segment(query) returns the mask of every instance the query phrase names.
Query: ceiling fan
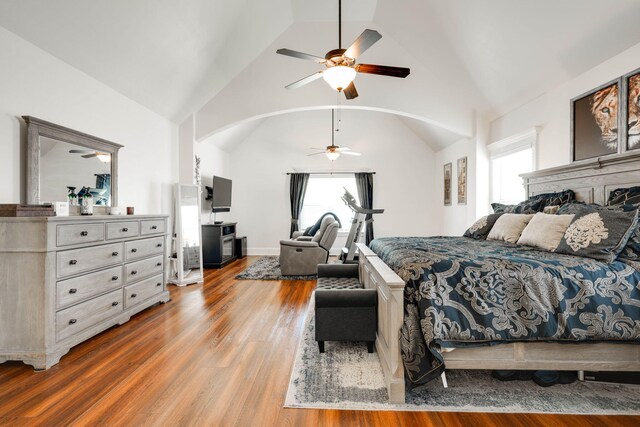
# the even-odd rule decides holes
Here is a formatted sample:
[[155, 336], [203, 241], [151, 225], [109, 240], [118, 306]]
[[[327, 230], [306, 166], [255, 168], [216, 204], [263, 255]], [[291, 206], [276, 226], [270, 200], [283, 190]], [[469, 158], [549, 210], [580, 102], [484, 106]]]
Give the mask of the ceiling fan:
[[332, 119], [331, 144], [325, 148], [311, 148], [312, 150], [316, 150], [319, 152], [310, 154], [307, 156], [312, 156], [320, 154], [325, 154], [329, 160], [334, 161], [342, 154], [356, 156], [360, 156], [361, 153], [351, 151], [351, 149], [347, 147], [340, 147], [335, 144], [335, 133], [336, 131], [334, 121], [334, 112], [336, 111], [332, 108]]
[[97, 157], [101, 162], [106, 163], [111, 162], [111, 154], [102, 152], [91, 150], [71, 149], [73, 150], [69, 150], [69, 153], [76, 154], [84, 154], [80, 157], [85, 158], [92, 158]]
[[313, 74], [286, 86], [287, 89], [296, 89], [322, 77], [331, 87], [339, 92], [344, 92], [346, 99], [353, 99], [357, 97], [358, 93], [354, 85], [353, 81], [358, 73], [376, 74], [387, 76], [405, 78], [411, 73], [409, 68], [368, 64], [356, 64], [356, 59], [376, 42], [382, 38], [381, 34], [374, 30], [366, 29], [353, 43], [348, 49], [342, 49], [341, 0], [339, 0], [338, 33], [338, 49], [328, 51], [324, 58], [284, 48], [278, 49], [276, 53], [301, 59], [309, 60], [325, 65], [326, 69]]

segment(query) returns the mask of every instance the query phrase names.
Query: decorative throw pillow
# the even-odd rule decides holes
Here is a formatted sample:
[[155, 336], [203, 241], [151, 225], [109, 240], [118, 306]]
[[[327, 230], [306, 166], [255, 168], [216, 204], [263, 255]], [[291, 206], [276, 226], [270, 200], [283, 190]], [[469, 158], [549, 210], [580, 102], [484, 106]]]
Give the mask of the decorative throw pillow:
[[499, 217], [487, 237], [487, 240], [501, 240], [513, 243], [517, 242], [522, 232], [534, 215], [532, 214], [514, 214], [508, 213]]
[[529, 198], [529, 201], [540, 200], [543, 202], [543, 207], [554, 206], [559, 206], [572, 201], [575, 200], [575, 194], [573, 190], [565, 190], [560, 192], [538, 194]]
[[528, 200], [519, 203], [515, 205], [508, 205], [497, 203], [492, 203], [491, 205], [495, 213], [505, 213], [528, 214], [533, 214], [537, 212], [541, 212], [544, 207], [544, 200]]
[[474, 223], [470, 228], [466, 230], [463, 236], [472, 238], [478, 240], [485, 240], [490, 231], [499, 217], [504, 214], [500, 213], [498, 214], [493, 214], [487, 215], [481, 218]]
[[640, 186], [635, 186], [637, 187], [623, 188], [616, 189], [610, 193], [607, 203], [607, 206], [626, 205], [640, 205]]
[[559, 205], [554, 205], [552, 206], [545, 206], [543, 212], [543, 213], [548, 214], [556, 214], [558, 211], [560, 207]]
[[575, 215], [556, 250], [556, 252], [601, 260], [609, 263], [614, 261], [624, 248], [638, 224], [638, 211], [625, 212], [619, 209], [611, 209], [596, 205], [572, 206]]
[[522, 234], [517, 242], [519, 244], [537, 247], [547, 251], [554, 252], [558, 246], [574, 216], [573, 214], [565, 215], [560, 215], [541, 213], [536, 213], [522, 232]]

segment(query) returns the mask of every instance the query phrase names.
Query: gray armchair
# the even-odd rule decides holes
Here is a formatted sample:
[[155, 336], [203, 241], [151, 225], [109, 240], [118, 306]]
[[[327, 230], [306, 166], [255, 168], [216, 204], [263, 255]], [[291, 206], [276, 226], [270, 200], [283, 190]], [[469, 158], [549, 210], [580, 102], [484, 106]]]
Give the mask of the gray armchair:
[[332, 217], [328, 216], [324, 218], [318, 231], [313, 237], [299, 237], [296, 239], [280, 241], [280, 267], [283, 275], [313, 275], [317, 274], [317, 268], [318, 264], [323, 264], [327, 262], [330, 250], [336, 239], [339, 227], [338, 222]]

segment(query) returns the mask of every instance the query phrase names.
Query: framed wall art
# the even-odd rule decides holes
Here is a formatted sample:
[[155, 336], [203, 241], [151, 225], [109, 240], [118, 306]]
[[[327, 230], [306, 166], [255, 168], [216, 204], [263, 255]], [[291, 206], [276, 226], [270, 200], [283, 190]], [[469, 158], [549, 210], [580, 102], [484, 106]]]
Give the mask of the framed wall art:
[[444, 165], [444, 205], [449, 207], [452, 203], [452, 163], [448, 163]]
[[623, 77], [623, 101], [626, 108], [623, 122], [626, 130], [625, 136], [626, 136], [625, 146], [627, 150], [634, 150], [640, 148], [640, 123], [639, 119], [640, 101], [640, 68]]
[[571, 100], [571, 161], [578, 161], [601, 156], [615, 154], [620, 151], [620, 123], [625, 109], [621, 100], [621, 93], [622, 79], [617, 79], [579, 96]]
[[464, 157], [457, 160], [457, 203], [460, 205], [465, 205], [467, 202], [467, 157]]

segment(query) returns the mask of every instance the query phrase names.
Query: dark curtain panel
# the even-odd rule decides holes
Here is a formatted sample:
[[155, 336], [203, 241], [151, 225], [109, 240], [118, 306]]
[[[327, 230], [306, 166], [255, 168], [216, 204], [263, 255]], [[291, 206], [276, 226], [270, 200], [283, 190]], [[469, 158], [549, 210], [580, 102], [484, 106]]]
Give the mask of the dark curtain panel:
[[[359, 199], [362, 207], [366, 209], [373, 209], [373, 173], [356, 173], [355, 176]], [[365, 219], [365, 232], [366, 242], [367, 246], [374, 238], [373, 223], [373, 218], [371, 214], [368, 214]]]
[[290, 190], [291, 212], [291, 217], [290, 238], [294, 232], [299, 230], [298, 221], [299, 223], [299, 217], [302, 210], [304, 199], [309, 178], [309, 173], [292, 173], [290, 176]]

